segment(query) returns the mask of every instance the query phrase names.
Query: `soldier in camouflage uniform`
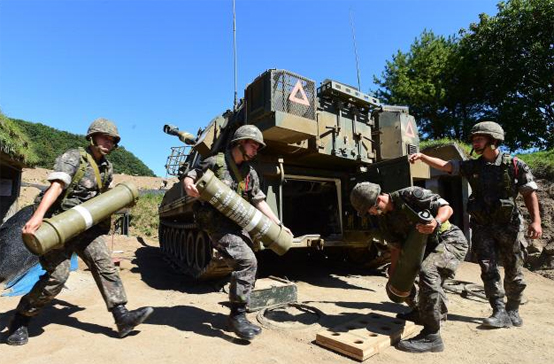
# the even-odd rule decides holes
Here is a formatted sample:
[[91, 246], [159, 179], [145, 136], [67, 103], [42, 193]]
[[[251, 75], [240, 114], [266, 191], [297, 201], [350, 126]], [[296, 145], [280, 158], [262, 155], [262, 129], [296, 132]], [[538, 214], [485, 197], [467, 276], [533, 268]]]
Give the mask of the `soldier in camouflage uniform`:
[[[419, 273], [419, 289], [417, 303], [410, 314], [403, 317], [413, 319], [424, 327], [420, 334], [411, 339], [399, 341], [398, 349], [410, 352], [438, 352], [444, 350], [444, 345], [440, 335], [441, 319], [446, 315], [446, 296], [442, 288], [445, 279], [453, 278], [459, 264], [464, 258], [468, 249], [468, 242], [460, 229], [448, 221], [453, 211], [446, 200], [426, 189], [418, 187], [409, 187], [390, 193], [382, 193], [379, 185], [368, 182], [356, 184], [350, 196], [351, 203], [361, 217], [369, 213], [377, 218], [378, 234], [391, 246], [391, 274], [393, 272], [401, 250], [411, 232], [416, 228], [419, 233], [428, 235], [425, 252]], [[418, 213], [427, 209], [435, 218], [427, 224], [414, 222], [413, 212]]]
[[[35, 316], [60, 293], [70, 273], [70, 259], [73, 252], [77, 253], [89, 268], [95, 280], [109, 311], [113, 314], [120, 337], [124, 337], [131, 332], [133, 328], [144, 321], [153, 311], [150, 306], [133, 311], [126, 310], [127, 298], [117, 269], [114, 265], [102, 235], [109, 233], [110, 222], [108, 218], [67, 242], [62, 248], [53, 250], [40, 257], [40, 263], [46, 272], [39, 279], [30, 292], [21, 299], [9, 329], [9, 336], [6, 342], [10, 345], [25, 345], [28, 341], [28, 324], [31, 318]], [[121, 138], [115, 125], [107, 119], [99, 118], [90, 125], [86, 137], [91, 143], [86, 150], [82, 148], [69, 150], [56, 159], [54, 171], [47, 177], [51, 184], [49, 188], [38, 196], [35, 205], [35, 211], [22, 230], [23, 234], [33, 234], [41, 225], [45, 217], [51, 217], [91, 199], [107, 190], [112, 181], [113, 166], [105, 157], [116, 147]]]
[[[199, 227], [207, 232], [214, 247], [234, 270], [231, 275], [231, 280], [229, 296], [231, 307], [231, 313], [229, 317], [229, 326], [240, 337], [249, 340], [261, 333], [261, 328], [249, 322], [245, 315], [246, 307], [249, 302], [250, 294], [255, 282], [257, 267], [257, 259], [251, 247], [252, 241], [248, 233], [235, 223], [207, 203], [198, 201], [194, 207], [195, 219]], [[262, 134], [258, 128], [252, 125], [246, 125], [240, 127], [236, 130], [230, 143], [230, 147], [227, 151], [208, 158], [201, 162], [199, 167], [190, 171], [184, 179], [183, 184], [186, 193], [193, 197], [200, 197], [195, 183], [207, 169], [211, 170], [221, 181], [248, 201], [277, 224], [282, 225], [265, 200], [265, 195], [260, 189], [260, 181], [256, 172], [249, 163], [265, 145]], [[285, 230], [290, 233], [290, 230], [283, 226]]]
[[[528, 166], [521, 160], [499, 151], [498, 146], [504, 139], [504, 131], [499, 124], [489, 121], [485, 121], [475, 124], [471, 131], [471, 140], [473, 149], [481, 158], [463, 161], [454, 160], [446, 161], [419, 153], [411, 155], [410, 161], [420, 160], [437, 169], [465, 177], [472, 187], [472, 194], [468, 201], [467, 209], [471, 217], [472, 239], [472, 250], [481, 268], [481, 277], [484, 283], [485, 293], [493, 310], [493, 315], [483, 321], [484, 326], [498, 328], [523, 325], [519, 313], [519, 307], [526, 284], [523, 275], [522, 268], [526, 254], [527, 243], [524, 236], [522, 215], [515, 202], [517, 194], [521, 193], [531, 217], [531, 222], [528, 227], [528, 236], [532, 239], [541, 238], [542, 231], [538, 200], [536, 192], [538, 187]], [[503, 262], [505, 273], [503, 291], [498, 265]], [[504, 303], [504, 296], [507, 296], [507, 304]]]

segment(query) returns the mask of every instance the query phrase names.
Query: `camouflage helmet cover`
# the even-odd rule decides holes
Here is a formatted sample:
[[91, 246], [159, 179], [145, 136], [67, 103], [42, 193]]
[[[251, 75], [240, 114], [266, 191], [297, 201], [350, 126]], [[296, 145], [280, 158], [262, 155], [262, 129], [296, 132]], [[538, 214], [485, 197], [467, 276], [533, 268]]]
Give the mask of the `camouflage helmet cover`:
[[261, 145], [260, 149], [266, 147], [266, 144], [264, 142], [263, 136], [260, 130], [256, 126], [252, 125], [243, 125], [236, 130], [231, 141], [231, 145], [241, 140], [253, 140]]
[[381, 187], [377, 184], [369, 182], [361, 182], [356, 185], [351, 192], [350, 197], [350, 201], [352, 205], [357, 211], [359, 216], [365, 216], [370, 208], [376, 204], [377, 198], [381, 192]]
[[116, 126], [113, 122], [107, 119], [103, 118], [98, 118], [91, 123], [89, 127], [86, 136], [86, 140], [90, 140], [93, 134], [100, 133], [108, 135], [113, 137], [116, 145], [121, 139]]
[[498, 141], [504, 141], [504, 131], [502, 127], [498, 123], [490, 121], [485, 121], [477, 123], [473, 126], [471, 130], [470, 139], [475, 135], [479, 134], [483, 135], [487, 135]]

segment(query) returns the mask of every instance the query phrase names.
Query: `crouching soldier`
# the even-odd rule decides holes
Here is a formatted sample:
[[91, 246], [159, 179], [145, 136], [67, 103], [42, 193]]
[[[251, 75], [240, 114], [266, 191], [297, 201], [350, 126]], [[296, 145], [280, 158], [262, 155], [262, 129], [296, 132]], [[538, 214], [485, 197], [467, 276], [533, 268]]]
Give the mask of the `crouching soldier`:
[[[418, 187], [409, 187], [390, 193], [381, 193], [380, 185], [368, 182], [363, 182], [356, 185], [350, 195], [351, 203], [361, 217], [369, 214], [375, 216], [380, 235], [391, 245], [391, 274], [392, 274], [402, 248], [411, 232], [415, 229], [421, 234], [428, 235], [425, 252], [419, 273], [419, 291], [417, 295], [417, 304], [414, 299], [416, 288], [412, 290], [412, 300], [406, 300], [412, 307], [412, 312], [398, 316], [415, 321], [424, 327], [420, 334], [410, 339], [400, 341], [397, 348], [409, 352], [439, 352], [444, 350], [444, 345], [440, 334], [441, 320], [446, 314], [446, 296], [442, 287], [446, 278], [454, 278], [456, 269], [467, 253], [468, 242], [460, 229], [448, 221], [453, 212], [447, 201], [428, 190]], [[435, 217], [425, 224], [415, 222], [411, 215], [427, 210]]]
[[[110, 256], [107, 246], [101, 235], [109, 233], [109, 225], [101, 222], [67, 242], [62, 248], [52, 250], [39, 258], [41, 265], [46, 272], [39, 279], [30, 292], [21, 298], [14, 317], [10, 325], [7, 341], [8, 345], [25, 345], [28, 341], [28, 325], [31, 318], [35, 316], [60, 293], [69, 276], [71, 255], [76, 252], [89, 268], [94, 278], [108, 309], [113, 315], [121, 338], [128, 335], [134, 327], [143, 322], [153, 311], [150, 306], [129, 312], [126, 307], [127, 300], [123, 284]], [[44, 217], [51, 217], [89, 200], [106, 191], [112, 180], [113, 168], [105, 156], [117, 147], [120, 138], [116, 125], [107, 119], [99, 118], [90, 125], [86, 137], [91, 143], [86, 149], [70, 149], [56, 159], [54, 170], [47, 178], [51, 184], [45, 192], [38, 196], [34, 213], [21, 231], [25, 234], [34, 234], [42, 224]]]

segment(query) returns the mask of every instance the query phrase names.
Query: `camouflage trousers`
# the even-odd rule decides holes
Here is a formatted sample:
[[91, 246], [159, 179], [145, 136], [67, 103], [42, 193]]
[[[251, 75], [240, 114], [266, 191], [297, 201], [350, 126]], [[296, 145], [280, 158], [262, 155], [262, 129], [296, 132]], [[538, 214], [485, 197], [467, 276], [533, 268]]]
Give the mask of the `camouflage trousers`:
[[225, 261], [232, 269], [229, 293], [229, 298], [231, 305], [247, 305], [250, 299], [250, 295], [255, 283], [257, 268], [257, 259], [251, 247], [251, 240], [246, 232], [238, 230], [232, 232], [224, 233], [214, 232], [209, 234], [211, 240], [214, 248], [221, 254]]
[[[476, 225], [472, 226], [472, 251], [478, 262], [481, 268], [481, 276], [484, 286], [486, 296], [489, 300], [498, 298], [503, 299], [506, 295], [508, 300], [519, 303], [521, 301], [522, 293], [526, 287], [522, 269], [525, 260], [527, 243], [520, 228], [521, 223], [513, 223], [506, 225], [487, 225], [489, 226]], [[504, 290], [502, 289], [501, 280], [499, 269], [499, 263], [503, 264], [505, 273], [504, 280]]]
[[195, 221], [198, 223], [199, 227], [207, 232], [214, 248], [218, 251], [226, 262], [226, 264], [232, 268], [229, 297], [231, 305], [244, 305], [249, 303], [250, 295], [255, 283], [257, 268], [257, 259], [251, 247], [252, 242], [247, 232], [242, 229], [234, 222], [206, 203], [202, 204], [197, 204], [194, 208]]
[[101, 236], [106, 231], [95, 226], [65, 244], [64, 248], [52, 250], [39, 258], [40, 263], [46, 273], [41, 276], [29, 293], [22, 297], [16, 311], [27, 316], [35, 316], [60, 293], [65, 283], [69, 277], [71, 256], [73, 252], [77, 253], [90, 270], [109, 310], [118, 305], [128, 303], [121, 279], [108, 251], [105, 241]]
[[437, 241], [435, 238], [435, 244], [431, 244], [433, 240], [430, 240], [419, 274], [419, 292], [417, 292], [417, 306], [422, 324], [426, 328], [434, 332], [438, 331], [440, 327], [441, 315], [447, 313], [447, 297], [442, 287], [446, 279], [454, 278], [455, 272], [461, 261], [463, 261], [468, 250], [468, 242], [461, 230], [457, 226], [452, 226], [452, 228], [440, 234]]

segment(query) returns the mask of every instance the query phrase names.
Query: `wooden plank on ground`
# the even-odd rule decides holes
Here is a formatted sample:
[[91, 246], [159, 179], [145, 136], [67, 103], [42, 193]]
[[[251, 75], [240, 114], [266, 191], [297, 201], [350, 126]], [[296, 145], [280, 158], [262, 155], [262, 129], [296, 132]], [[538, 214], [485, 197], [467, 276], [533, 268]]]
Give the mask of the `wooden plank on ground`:
[[356, 319], [345, 323], [335, 327], [318, 332], [316, 336], [316, 343], [331, 350], [336, 351], [359, 361], [363, 361], [376, 354], [395, 344], [400, 340], [407, 337], [420, 330], [420, 327], [409, 321], [406, 321], [376, 313], [371, 313]]

